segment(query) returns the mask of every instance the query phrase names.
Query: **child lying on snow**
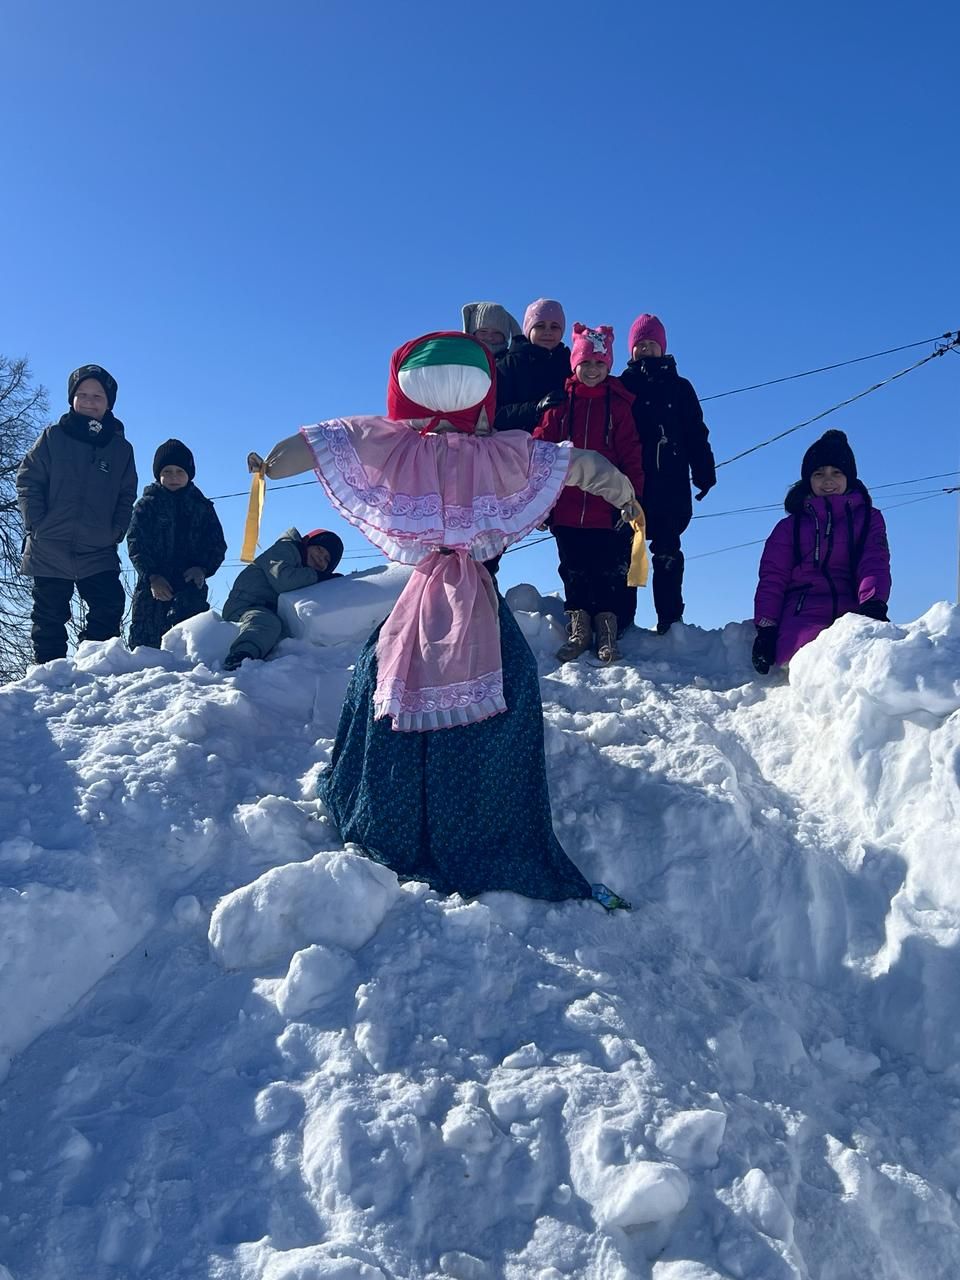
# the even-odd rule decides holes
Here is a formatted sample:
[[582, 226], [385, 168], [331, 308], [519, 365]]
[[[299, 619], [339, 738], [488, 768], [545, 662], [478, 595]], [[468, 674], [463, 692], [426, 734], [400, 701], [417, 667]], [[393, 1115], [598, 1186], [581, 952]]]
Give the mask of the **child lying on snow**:
[[334, 533], [319, 528], [302, 537], [295, 528], [291, 528], [238, 575], [220, 615], [226, 620], [238, 623], [241, 628], [224, 661], [224, 670], [236, 670], [245, 658], [264, 659], [288, 632], [278, 613], [278, 597], [281, 593], [305, 588], [341, 575], [334, 572], [344, 550], [341, 539]]
[[884, 518], [873, 506], [869, 492], [858, 479], [855, 459], [844, 432], [829, 430], [809, 448], [803, 458], [800, 481], [791, 486], [784, 503], [788, 515], [778, 523], [767, 540], [761, 558], [755, 604], [757, 634], [752, 654], [754, 668], [765, 675], [773, 664], [785, 665], [796, 652], [846, 612], [856, 612], [877, 620], [887, 620], [887, 603], [891, 587], [890, 560]]

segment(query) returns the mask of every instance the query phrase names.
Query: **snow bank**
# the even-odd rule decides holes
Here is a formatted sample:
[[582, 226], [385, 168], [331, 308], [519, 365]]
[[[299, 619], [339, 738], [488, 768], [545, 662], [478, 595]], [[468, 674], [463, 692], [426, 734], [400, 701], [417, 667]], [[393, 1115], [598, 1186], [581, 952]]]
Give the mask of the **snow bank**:
[[[99, 894], [28, 882], [19, 888], [0, 887], [0, 1010], [0, 1079], [4, 1076], [9, 1059], [43, 1029], [59, 1021], [73, 1005], [138, 938], [143, 924], [124, 918]], [[0, 844], [0, 860], [8, 850]]]
[[914, 623], [904, 626], [868, 620], [849, 613], [820, 635], [815, 644], [802, 648], [790, 664], [790, 682], [802, 704], [812, 713], [843, 720], [869, 700], [876, 712], [900, 718], [921, 715], [944, 718], [960, 709], [960, 610], [941, 601]]
[[945, 1070], [960, 1055], [960, 989], [953, 974], [960, 937], [960, 879], [956, 874], [960, 840], [960, 610], [941, 602], [915, 622], [902, 626], [846, 616], [795, 657], [791, 665], [791, 685], [801, 718], [819, 730], [816, 746], [796, 768], [808, 795], [817, 781], [836, 809], [838, 830], [846, 835], [862, 870], [876, 869], [889, 887], [886, 918], [873, 947], [861, 947], [857, 960], [875, 979], [872, 994], [887, 1041], [921, 1052], [930, 1065]]
[[343, 1252], [344, 1246], [322, 1245], [279, 1251], [268, 1245], [240, 1245], [237, 1259], [240, 1271], [224, 1270], [216, 1266], [210, 1274], [213, 1278], [235, 1276], [240, 1280], [387, 1280], [385, 1273], [379, 1268]]
[[903, 626], [846, 618], [796, 657], [788, 678], [756, 679], [749, 662], [751, 627], [627, 634], [620, 664], [556, 664], [561, 602], [522, 585], [508, 598], [539, 659], [555, 826], [566, 848], [591, 879], [603, 879], [636, 903], [632, 914], [490, 894], [479, 901], [442, 898], [341, 847], [315, 794], [357, 648], [383, 609], [382, 570], [371, 601], [340, 627], [284, 641], [275, 659], [225, 676], [217, 667], [234, 629], [209, 613], [180, 626], [158, 652], [95, 644], [0, 691], [0, 984], [9, 1067], [0, 1114], [4, 1214], [0, 1270], [19, 1280], [113, 1273], [153, 1280], [308, 1280], [408, 1276], [413, 1280], [787, 1280], [799, 1276], [955, 1275], [960, 1269], [957, 885], [960, 621], [948, 605]]

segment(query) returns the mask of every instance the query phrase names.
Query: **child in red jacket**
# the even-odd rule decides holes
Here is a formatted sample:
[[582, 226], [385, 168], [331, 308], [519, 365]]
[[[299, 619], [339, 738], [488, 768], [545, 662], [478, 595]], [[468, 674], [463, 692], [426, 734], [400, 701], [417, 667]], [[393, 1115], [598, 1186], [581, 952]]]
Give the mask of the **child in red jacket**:
[[[617, 612], [621, 606], [630, 556], [630, 540], [616, 527], [620, 513], [602, 499], [569, 486], [564, 489], [549, 519], [559, 552], [559, 572], [565, 588], [565, 609], [569, 615], [569, 638], [556, 655], [562, 663], [577, 658], [596, 641], [598, 658], [605, 663], [619, 658]], [[553, 442], [571, 441], [576, 448], [595, 450], [614, 463], [630, 479], [640, 500], [643, 488], [642, 448], [635, 429], [631, 407], [633, 398], [617, 377], [609, 376], [613, 361], [613, 330], [609, 325], [591, 329], [577, 322], [571, 352], [572, 377], [565, 382], [566, 401], [546, 410], [532, 435]]]

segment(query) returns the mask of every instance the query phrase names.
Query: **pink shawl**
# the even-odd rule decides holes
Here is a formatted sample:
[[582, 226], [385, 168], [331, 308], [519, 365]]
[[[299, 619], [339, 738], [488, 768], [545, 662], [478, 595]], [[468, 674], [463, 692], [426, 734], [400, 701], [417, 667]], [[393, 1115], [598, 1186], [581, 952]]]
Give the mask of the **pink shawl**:
[[520, 430], [477, 436], [454, 432], [420, 435], [413, 424], [379, 417], [351, 417], [300, 428], [314, 458], [316, 472], [334, 508], [393, 560], [416, 567], [379, 636], [375, 715], [392, 717], [394, 730], [415, 732], [470, 724], [504, 711], [496, 592], [488, 573], [479, 562], [493, 557], [544, 521], [564, 486], [570, 462], [569, 446], [535, 440]]

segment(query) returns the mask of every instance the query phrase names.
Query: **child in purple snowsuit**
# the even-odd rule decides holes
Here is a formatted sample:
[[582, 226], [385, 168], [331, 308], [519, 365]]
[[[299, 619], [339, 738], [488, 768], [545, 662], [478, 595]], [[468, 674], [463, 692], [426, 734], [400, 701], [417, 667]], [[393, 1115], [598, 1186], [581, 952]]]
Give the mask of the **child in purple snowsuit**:
[[884, 519], [858, 477], [855, 459], [844, 432], [829, 430], [807, 450], [802, 463], [801, 480], [791, 487], [784, 502], [787, 517], [779, 521], [766, 542], [760, 564], [754, 616], [757, 632], [751, 660], [758, 673], [766, 674], [772, 664], [783, 665], [842, 614], [856, 612], [877, 620], [887, 620], [887, 603], [891, 587], [890, 560]]

